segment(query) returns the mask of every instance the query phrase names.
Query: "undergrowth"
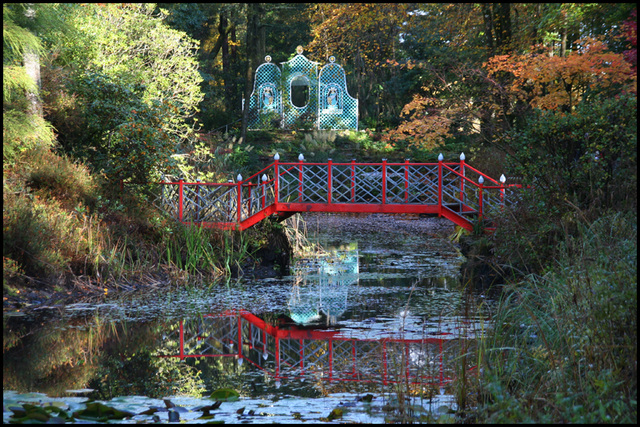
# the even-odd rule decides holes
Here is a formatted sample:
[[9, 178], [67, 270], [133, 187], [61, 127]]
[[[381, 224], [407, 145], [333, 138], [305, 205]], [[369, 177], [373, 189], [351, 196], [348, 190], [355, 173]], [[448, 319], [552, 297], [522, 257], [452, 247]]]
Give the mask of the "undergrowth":
[[635, 215], [612, 213], [590, 223], [578, 223], [578, 232], [563, 239], [556, 262], [543, 274], [531, 274], [520, 281], [506, 286], [496, 315], [494, 332], [479, 344], [484, 371], [477, 388], [483, 400], [479, 418], [489, 422], [526, 422], [635, 423], [637, 415], [637, 223]]
[[251, 257], [261, 240], [269, 240], [254, 234], [183, 226], [155, 209], [140, 192], [134, 195], [120, 191], [119, 185], [108, 182], [91, 173], [87, 167], [64, 156], [60, 156], [45, 148], [26, 151], [3, 174], [3, 286], [5, 293], [24, 286], [39, 288], [67, 287], [78, 282], [117, 287], [119, 283], [144, 283], [143, 278], [153, 282], [188, 283], [240, 274], [243, 267], [251, 263]]

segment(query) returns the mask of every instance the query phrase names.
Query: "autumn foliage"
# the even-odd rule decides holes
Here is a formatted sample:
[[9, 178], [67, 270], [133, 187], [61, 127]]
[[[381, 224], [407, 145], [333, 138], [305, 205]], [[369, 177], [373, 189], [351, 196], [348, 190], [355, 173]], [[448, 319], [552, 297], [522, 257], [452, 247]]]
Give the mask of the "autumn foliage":
[[509, 74], [513, 78], [506, 88], [512, 99], [527, 102], [531, 107], [546, 110], [558, 110], [571, 111], [589, 90], [605, 90], [616, 86], [623, 91], [637, 93], [637, 81], [629, 63], [625, 60], [623, 55], [610, 52], [603, 42], [588, 38], [580, 41], [578, 50], [564, 57], [549, 55], [545, 48], [537, 46], [532, 53], [521, 55], [496, 55], [484, 64], [490, 76]]

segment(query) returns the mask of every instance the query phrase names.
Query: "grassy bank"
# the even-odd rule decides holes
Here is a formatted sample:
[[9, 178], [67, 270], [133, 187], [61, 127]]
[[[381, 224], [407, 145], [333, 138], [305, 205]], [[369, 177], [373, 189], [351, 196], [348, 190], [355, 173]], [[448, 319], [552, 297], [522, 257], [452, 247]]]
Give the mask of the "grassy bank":
[[477, 422], [515, 423], [520, 422], [550, 423], [635, 423], [637, 419], [637, 218], [635, 214], [609, 213], [594, 221], [578, 223], [577, 232], [558, 240], [557, 257], [546, 265], [543, 272], [509, 280], [504, 288], [498, 310], [493, 319], [494, 327], [489, 335], [479, 343], [478, 359], [484, 373], [469, 387], [478, 399], [476, 417]]
[[176, 285], [200, 281], [213, 282], [240, 274], [243, 269], [256, 265], [260, 260], [254, 256], [268, 241], [274, 227], [267, 223], [246, 233], [185, 227], [158, 211], [140, 194], [119, 191], [119, 186], [105, 181], [82, 165], [47, 149], [35, 149], [22, 154], [14, 164], [4, 169], [3, 192], [3, 293], [5, 298], [40, 292], [65, 294], [70, 292], [101, 293], [117, 289], [135, 289], [159, 285]]

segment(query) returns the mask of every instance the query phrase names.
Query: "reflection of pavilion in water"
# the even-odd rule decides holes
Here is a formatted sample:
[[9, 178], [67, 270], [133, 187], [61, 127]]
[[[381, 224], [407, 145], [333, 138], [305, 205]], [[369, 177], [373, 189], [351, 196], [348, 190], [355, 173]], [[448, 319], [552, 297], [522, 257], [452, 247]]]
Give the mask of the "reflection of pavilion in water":
[[326, 315], [328, 325], [335, 324], [338, 318], [348, 309], [348, 297], [351, 286], [357, 283], [359, 274], [358, 253], [357, 249], [346, 251], [336, 251], [331, 256], [318, 258], [317, 263], [316, 274], [297, 272], [289, 304], [290, 316], [293, 321], [303, 325], [311, 323], [321, 318], [321, 314]]

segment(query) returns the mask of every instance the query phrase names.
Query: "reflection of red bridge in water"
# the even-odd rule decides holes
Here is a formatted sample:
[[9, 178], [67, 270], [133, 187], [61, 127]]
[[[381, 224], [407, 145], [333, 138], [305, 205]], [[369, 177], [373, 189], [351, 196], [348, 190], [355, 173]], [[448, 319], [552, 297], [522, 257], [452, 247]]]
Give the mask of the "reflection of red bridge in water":
[[492, 220], [507, 202], [515, 200], [513, 191], [520, 185], [505, 185], [504, 174], [499, 182], [465, 163], [463, 153], [457, 163], [443, 162], [441, 154], [437, 163], [390, 163], [385, 160], [380, 163], [335, 163], [330, 160], [326, 163], [306, 163], [301, 154], [298, 162], [280, 162], [277, 153], [272, 164], [245, 180], [239, 175], [236, 182], [220, 183], [188, 182], [161, 182], [157, 204], [183, 223], [208, 227], [245, 229], [274, 214], [285, 218], [299, 212], [342, 212], [430, 214], [445, 217], [467, 230], [472, 230], [475, 220]]
[[434, 337], [418, 339], [385, 338], [377, 339], [361, 339], [341, 336], [340, 331], [322, 331], [291, 326], [282, 327], [270, 325], [258, 317], [244, 310], [227, 312], [217, 315], [205, 315], [201, 319], [190, 321], [181, 320], [177, 332], [178, 336], [169, 342], [172, 347], [164, 350], [170, 353], [158, 357], [192, 358], [211, 357], [235, 357], [240, 364], [245, 361], [270, 375], [276, 380], [313, 378], [325, 381], [345, 381], [390, 384], [399, 382], [443, 387], [452, 381], [455, 371], [454, 358], [458, 355], [455, 349], [453, 335], [444, 333]]

